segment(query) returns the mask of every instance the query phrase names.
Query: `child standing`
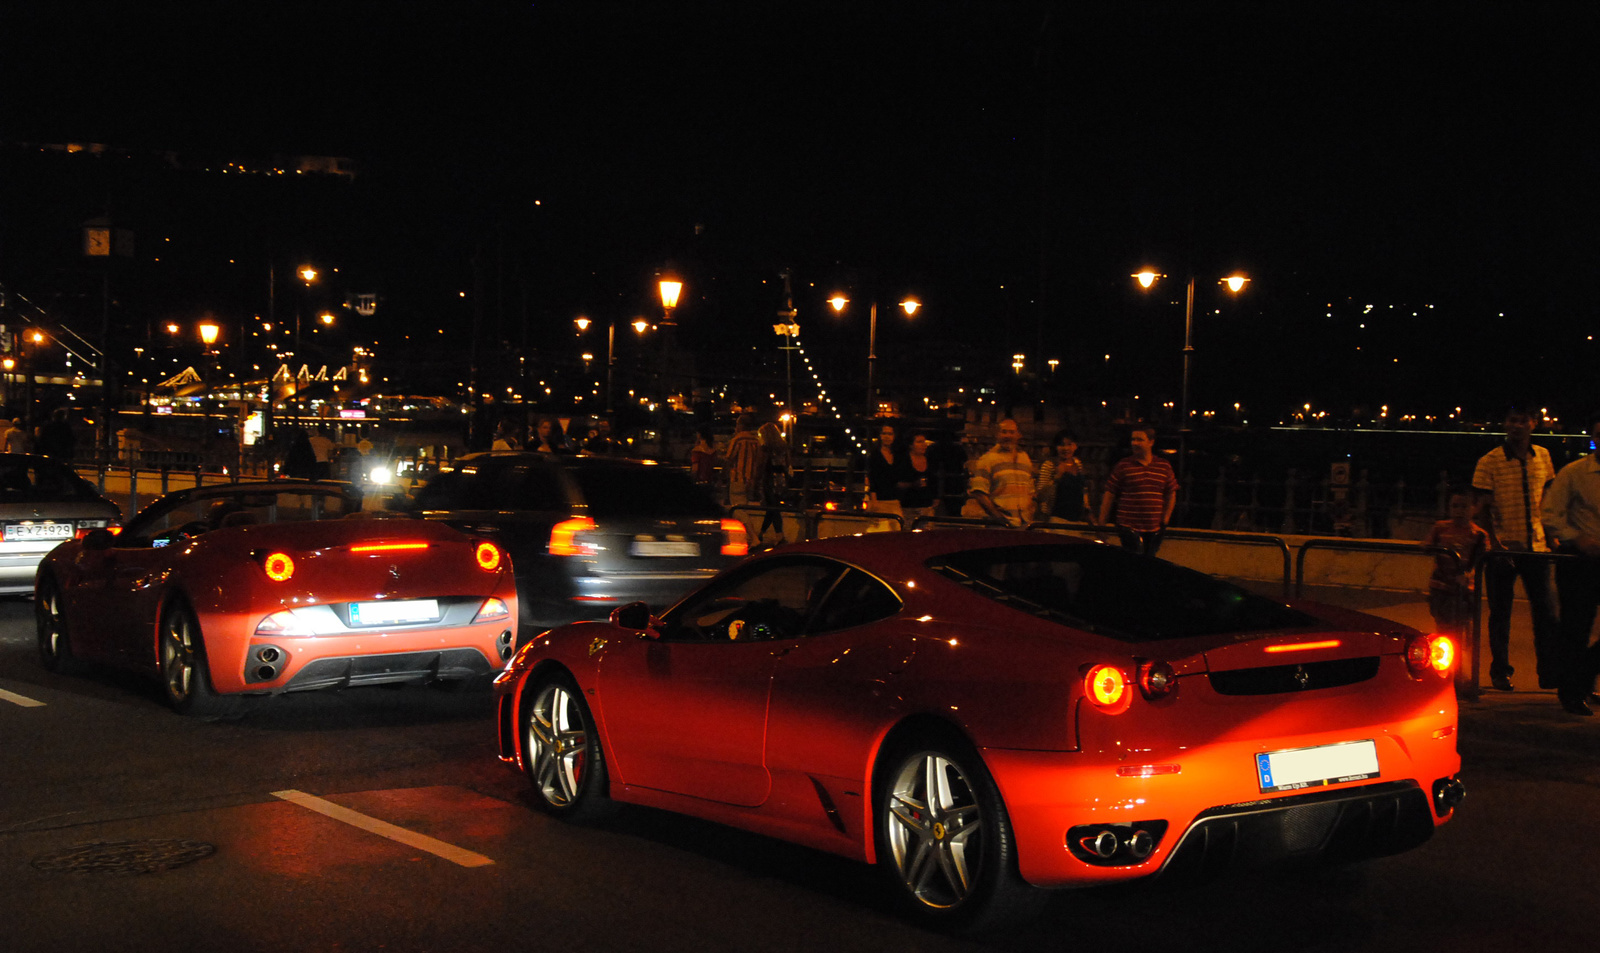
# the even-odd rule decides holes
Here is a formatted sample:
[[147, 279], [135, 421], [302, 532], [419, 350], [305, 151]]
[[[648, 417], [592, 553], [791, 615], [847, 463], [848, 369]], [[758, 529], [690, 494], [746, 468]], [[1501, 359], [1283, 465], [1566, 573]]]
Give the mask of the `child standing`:
[[1461, 636], [1466, 633], [1471, 621], [1476, 570], [1488, 546], [1487, 531], [1472, 522], [1473, 503], [1470, 491], [1453, 487], [1448, 496], [1448, 519], [1437, 521], [1421, 544], [1426, 547], [1438, 547], [1453, 551], [1436, 554], [1434, 571], [1429, 579], [1429, 610], [1439, 631]]

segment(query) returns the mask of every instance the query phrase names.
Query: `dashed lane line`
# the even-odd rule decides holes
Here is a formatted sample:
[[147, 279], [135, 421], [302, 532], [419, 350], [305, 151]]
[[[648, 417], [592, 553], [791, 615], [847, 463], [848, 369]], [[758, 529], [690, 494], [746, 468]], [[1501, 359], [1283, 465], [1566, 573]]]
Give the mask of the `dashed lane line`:
[[494, 864], [493, 860], [482, 855], [368, 816], [314, 796], [295, 790], [273, 791], [274, 796], [354, 827], [430, 853], [464, 867], [478, 867]]
[[46, 703], [25, 696], [1, 689], [0, 690], [0, 700], [6, 701], [22, 707], [44, 707]]

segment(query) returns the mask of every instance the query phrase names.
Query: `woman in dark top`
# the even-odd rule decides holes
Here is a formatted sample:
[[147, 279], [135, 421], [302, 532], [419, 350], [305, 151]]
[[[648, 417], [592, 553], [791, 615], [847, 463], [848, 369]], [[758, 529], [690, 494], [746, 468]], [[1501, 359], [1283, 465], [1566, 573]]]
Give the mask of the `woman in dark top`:
[[1056, 434], [1052, 444], [1051, 456], [1040, 467], [1036, 482], [1037, 511], [1042, 517], [1069, 522], [1088, 522], [1086, 483], [1083, 464], [1077, 457], [1078, 445], [1076, 435], [1067, 429]]
[[928, 459], [929, 437], [920, 433], [913, 438], [909, 451], [904, 458], [907, 482], [902, 491], [901, 499], [902, 513], [908, 529], [919, 516], [932, 516], [937, 502], [937, 467]]
[[869, 455], [867, 467], [867, 510], [874, 513], [901, 514], [901, 495], [909, 478], [903, 453], [895, 447], [896, 432], [892, 423], [886, 423], [881, 426], [878, 445]]

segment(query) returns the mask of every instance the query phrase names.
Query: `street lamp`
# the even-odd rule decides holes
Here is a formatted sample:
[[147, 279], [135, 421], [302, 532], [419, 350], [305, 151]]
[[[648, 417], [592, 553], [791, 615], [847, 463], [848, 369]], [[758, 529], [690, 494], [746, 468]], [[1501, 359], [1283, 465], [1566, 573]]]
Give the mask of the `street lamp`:
[[669, 435], [671, 416], [667, 370], [671, 355], [671, 332], [676, 324], [673, 313], [678, 304], [683, 285], [682, 281], [671, 275], [661, 275], [658, 280], [658, 287], [664, 315], [661, 324], [663, 335], [660, 345], [661, 359], [660, 381], [662, 418], [659, 437], [661, 457], [666, 458], [669, 451]]
[[[605, 410], [608, 416], [613, 412], [616, 325], [615, 317], [608, 322], [607, 335], [606, 385], [605, 402]], [[594, 322], [586, 316], [579, 316], [574, 322], [580, 333], [585, 332]], [[642, 334], [649, 329], [649, 323], [641, 317], [631, 323], [637, 334]], [[593, 359], [593, 354], [586, 353], [581, 356], [586, 364]]]
[[[869, 349], [867, 371], [867, 417], [877, 417], [877, 406], [874, 387], [874, 374], [876, 358], [875, 348], [877, 319], [877, 302], [875, 298], [870, 304], [869, 335]], [[922, 304], [915, 299], [909, 297], [899, 302], [899, 307], [909, 316], [913, 316]], [[841, 294], [837, 293], [827, 300], [837, 313], [842, 313], [850, 300]]]
[[209, 351], [214, 346], [219, 337], [220, 329], [217, 324], [209, 322], [203, 322], [198, 327], [198, 331], [201, 339]]
[[[1180, 431], [1189, 430], [1189, 398], [1192, 356], [1194, 352], [1192, 334], [1195, 291], [1195, 277], [1191, 271], [1187, 279], [1183, 357], [1180, 402]], [[1131, 275], [1144, 290], [1150, 289], [1156, 281], [1167, 276], [1147, 268]], [[1231, 293], [1239, 293], [1250, 279], [1242, 274], [1236, 273], [1218, 280], [1218, 284], [1227, 287]]]

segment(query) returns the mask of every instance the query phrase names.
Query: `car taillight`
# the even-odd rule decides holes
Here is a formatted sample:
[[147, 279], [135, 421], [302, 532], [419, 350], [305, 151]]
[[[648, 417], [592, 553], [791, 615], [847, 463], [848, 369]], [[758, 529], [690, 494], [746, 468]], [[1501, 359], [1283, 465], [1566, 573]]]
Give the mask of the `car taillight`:
[[274, 552], [265, 556], [262, 562], [263, 568], [268, 578], [276, 582], [285, 582], [293, 576], [295, 571], [295, 564], [293, 560], [288, 554], [281, 552]]
[[1169, 663], [1158, 661], [1147, 661], [1140, 664], [1137, 673], [1137, 681], [1141, 692], [1147, 699], [1154, 700], [1170, 694], [1174, 688], [1176, 678], [1174, 670]]
[[279, 610], [262, 619], [255, 628], [255, 635], [271, 637], [308, 636], [315, 634], [297, 618], [291, 610]]
[[585, 534], [594, 532], [597, 528], [593, 519], [586, 517], [578, 517], [559, 522], [552, 528], [548, 552], [552, 556], [569, 556], [594, 555], [599, 551], [596, 544], [584, 538]]
[[478, 622], [509, 618], [509, 609], [504, 601], [496, 597], [490, 597], [483, 603], [473, 621]]
[[1412, 637], [1406, 644], [1406, 663], [1411, 674], [1416, 677], [1421, 677], [1430, 672], [1441, 675], [1447, 675], [1452, 671], [1456, 660], [1456, 647], [1454, 642], [1448, 635], [1436, 633], [1431, 635], [1420, 635]]
[[1085, 676], [1085, 692], [1092, 703], [1098, 708], [1112, 714], [1126, 710], [1131, 699], [1128, 678], [1122, 669], [1116, 666], [1107, 664], [1099, 664], [1091, 667]]
[[485, 541], [479, 541], [476, 546], [474, 553], [476, 565], [481, 569], [492, 572], [499, 569], [502, 559], [502, 552], [495, 544]]
[[354, 545], [350, 546], [350, 552], [356, 554], [366, 554], [425, 550], [429, 548], [429, 544], [425, 542], [386, 542]]
[[746, 556], [749, 550], [747, 529], [741, 520], [730, 518], [726, 518], [721, 521], [721, 528], [724, 538], [721, 550], [722, 555], [735, 556]]

